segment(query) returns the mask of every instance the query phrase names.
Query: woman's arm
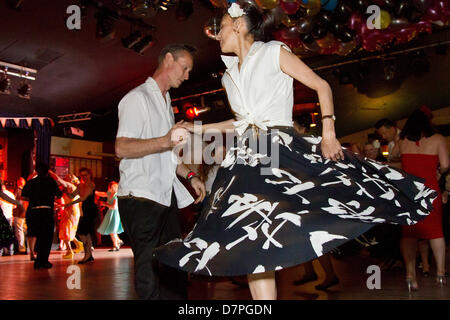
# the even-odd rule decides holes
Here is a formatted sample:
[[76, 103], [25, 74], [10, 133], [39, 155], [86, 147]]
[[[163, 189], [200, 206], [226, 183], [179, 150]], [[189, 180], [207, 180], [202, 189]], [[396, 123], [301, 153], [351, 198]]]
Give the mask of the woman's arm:
[[[320, 77], [297, 57], [297, 56], [283, 48], [280, 48], [280, 67], [283, 72], [310, 88], [316, 91], [319, 99], [320, 107], [322, 116], [329, 115], [334, 115], [334, 111], [331, 88], [327, 82]], [[321, 146], [324, 157], [336, 161], [344, 158], [341, 146], [339, 142], [336, 138], [334, 123], [334, 120], [330, 118], [325, 118], [322, 122], [322, 141]]]
[[107, 192], [95, 191], [96, 196], [101, 197], [107, 197]]
[[70, 183], [64, 180], [55, 173], [53, 171], [49, 170], [48, 172], [50, 176], [51, 177], [59, 184], [63, 186], [65, 188], [69, 190], [73, 190], [73, 184]]
[[95, 188], [95, 186], [89, 185], [91, 186], [87, 186], [79, 187], [82, 185], [79, 185], [77, 189], [74, 193], [77, 192], [77, 193], [80, 197], [76, 200], [68, 203], [63, 206], [65, 207], [72, 206], [72, 205], [85, 201], [89, 196]]
[[9, 203], [15, 205], [20, 208], [23, 208], [23, 206], [20, 201], [18, 201], [12, 198], [5, 193], [1, 190], [0, 191], [0, 198]]
[[449, 157], [447, 144], [445, 139], [443, 135], [438, 135], [438, 155], [439, 159], [440, 171], [441, 173], [445, 173], [448, 169], [450, 165], [450, 162]]
[[182, 124], [182, 127], [191, 132], [197, 134], [202, 134], [207, 132], [218, 131], [221, 133], [225, 133], [228, 130], [234, 130], [235, 128], [236, 127], [232, 124], [237, 120], [233, 119], [229, 119], [221, 122], [213, 123], [202, 125], [196, 125], [192, 122], [186, 122]]

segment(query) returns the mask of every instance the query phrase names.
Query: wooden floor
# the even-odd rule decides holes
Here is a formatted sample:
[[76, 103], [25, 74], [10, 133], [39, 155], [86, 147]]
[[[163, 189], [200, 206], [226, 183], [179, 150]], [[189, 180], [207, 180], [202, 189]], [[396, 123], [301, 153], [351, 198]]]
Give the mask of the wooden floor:
[[[53, 268], [48, 270], [43, 269], [34, 270], [33, 265], [28, 256], [18, 255], [0, 257], [0, 300], [34, 300], [38, 299], [61, 300], [79, 299], [84, 300], [120, 300], [136, 299], [133, 282], [133, 261], [131, 249], [123, 248], [118, 252], [108, 252], [108, 248], [96, 248], [94, 254], [96, 262], [86, 265], [80, 265], [80, 280], [81, 288], [68, 289], [67, 281], [72, 274], [68, 272], [68, 268], [78, 260], [82, 258], [82, 254], [77, 254], [74, 261], [62, 259], [62, 252], [53, 250], [49, 259], [53, 264]], [[341, 281], [339, 285], [331, 288], [327, 291], [318, 291], [313, 287], [323, 280], [323, 270], [315, 263], [315, 268], [319, 275], [319, 280], [300, 286], [294, 286], [291, 282], [302, 275], [304, 269], [300, 266], [280, 271], [277, 275], [277, 279], [279, 299], [288, 300], [393, 300], [421, 299], [432, 300], [450, 300], [450, 285], [445, 287], [435, 286], [433, 269], [430, 278], [418, 277], [420, 290], [410, 295], [407, 291], [404, 281], [404, 274], [402, 270], [386, 271], [381, 272], [381, 289], [368, 290], [366, 283], [368, 277], [367, 266], [380, 264], [369, 256], [363, 251], [359, 255], [348, 257], [333, 261], [337, 273]], [[227, 279], [223, 279], [207, 281], [195, 278], [190, 280], [189, 291], [189, 299], [194, 300], [205, 299], [226, 300], [247, 300], [251, 298], [248, 288], [239, 287]], [[447, 251], [447, 264], [450, 263], [450, 251]]]

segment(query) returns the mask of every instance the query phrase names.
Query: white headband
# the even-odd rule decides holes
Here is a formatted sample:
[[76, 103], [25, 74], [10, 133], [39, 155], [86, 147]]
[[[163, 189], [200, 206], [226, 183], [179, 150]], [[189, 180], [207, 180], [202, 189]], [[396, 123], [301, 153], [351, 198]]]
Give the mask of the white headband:
[[233, 18], [237, 18], [243, 16], [245, 13], [243, 9], [235, 2], [234, 1], [228, 10], [228, 14]]

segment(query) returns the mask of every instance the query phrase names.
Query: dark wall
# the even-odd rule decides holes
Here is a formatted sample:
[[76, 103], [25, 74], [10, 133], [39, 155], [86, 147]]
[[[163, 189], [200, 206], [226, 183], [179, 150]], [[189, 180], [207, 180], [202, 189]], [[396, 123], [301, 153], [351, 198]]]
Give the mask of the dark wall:
[[8, 181], [16, 181], [20, 177], [26, 177], [30, 174], [32, 169], [31, 156], [32, 151], [34, 142], [34, 134], [32, 130], [11, 128], [7, 128], [8, 146]]

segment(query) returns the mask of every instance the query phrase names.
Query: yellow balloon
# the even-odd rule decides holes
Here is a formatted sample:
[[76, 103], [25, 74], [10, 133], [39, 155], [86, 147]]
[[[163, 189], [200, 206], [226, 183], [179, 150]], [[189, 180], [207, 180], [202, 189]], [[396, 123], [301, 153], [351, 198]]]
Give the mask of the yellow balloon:
[[278, 6], [279, 2], [279, 0], [256, 0], [257, 5], [263, 9], [271, 10], [272, 9]]
[[385, 29], [388, 28], [391, 23], [391, 17], [389, 13], [390, 12], [384, 11], [386, 10], [381, 10], [380, 13], [380, 25], [381, 29]]

